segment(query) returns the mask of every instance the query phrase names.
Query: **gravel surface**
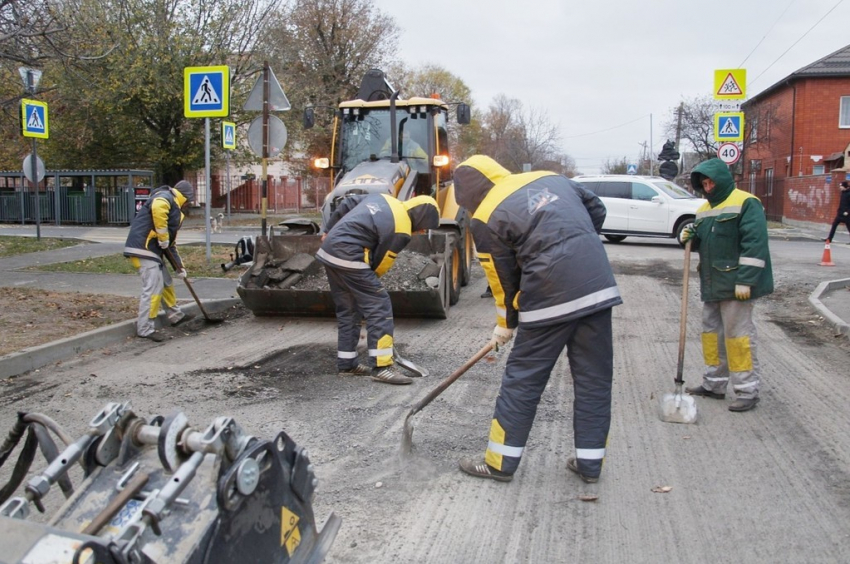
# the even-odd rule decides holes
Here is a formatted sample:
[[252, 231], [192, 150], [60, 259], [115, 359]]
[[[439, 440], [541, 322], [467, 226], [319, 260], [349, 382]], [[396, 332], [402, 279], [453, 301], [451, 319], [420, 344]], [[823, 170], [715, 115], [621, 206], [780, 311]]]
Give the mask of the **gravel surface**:
[[[615, 369], [613, 417], [605, 467], [599, 484], [584, 484], [564, 468], [572, 452], [572, 383], [565, 357], [558, 362], [541, 401], [522, 464], [512, 483], [503, 484], [467, 477], [456, 469], [460, 456], [482, 456], [507, 350], [484, 358], [414, 418], [413, 456], [400, 456], [402, 426], [410, 407], [487, 343], [495, 318], [492, 301], [478, 297], [487, 285], [479, 266], [447, 320], [397, 319], [395, 340], [400, 354], [429, 369], [431, 375], [408, 386], [388, 386], [363, 377], [339, 377], [335, 371], [336, 325], [334, 319], [264, 318], [237, 315], [220, 325], [199, 324], [161, 345], [137, 339], [1, 383], [0, 428], [10, 429], [17, 409], [31, 409], [51, 415], [76, 437], [106, 401], [132, 400], [136, 412], [146, 416], [183, 410], [193, 425], [204, 426], [220, 415], [230, 415], [250, 433], [269, 438], [282, 429], [308, 449], [320, 482], [313, 508], [320, 523], [332, 510], [344, 519], [327, 563], [458, 562], [595, 562], [608, 564], [675, 562], [850, 562], [850, 410], [850, 380], [847, 376], [848, 341], [837, 339], [806, 301], [815, 284], [811, 266], [775, 253], [777, 293], [756, 305], [764, 379], [759, 408], [741, 415], [727, 412], [727, 402], [698, 398], [698, 425], [662, 424], [656, 410], [659, 395], [673, 390], [678, 345], [681, 286], [681, 250], [675, 245], [655, 244], [607, 245], [625, 303], [614, 309]], [[698, 283], [692, 276], [684, 375], [688, 385], [699, 382], [701, 365]]]

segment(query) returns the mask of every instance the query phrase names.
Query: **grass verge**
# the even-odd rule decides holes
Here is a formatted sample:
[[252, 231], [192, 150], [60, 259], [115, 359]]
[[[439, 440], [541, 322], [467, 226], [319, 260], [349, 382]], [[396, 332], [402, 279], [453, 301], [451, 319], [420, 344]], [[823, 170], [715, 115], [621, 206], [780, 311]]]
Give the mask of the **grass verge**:
[[35, 252], [46, 251], [63, 248], [80, 244], [80, 241], [60, 238], [44, 238], [38, 239], [34, 237], [0, 236], [0, 257], [5, 257]]

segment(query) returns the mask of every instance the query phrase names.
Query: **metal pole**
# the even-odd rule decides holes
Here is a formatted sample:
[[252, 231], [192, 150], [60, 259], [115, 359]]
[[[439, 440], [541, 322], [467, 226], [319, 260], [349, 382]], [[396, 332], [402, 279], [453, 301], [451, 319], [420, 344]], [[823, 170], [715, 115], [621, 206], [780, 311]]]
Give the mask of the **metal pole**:
[[211, 206], [210, 171], [210, 119], [205, 117], [205, 188], [206, 200], [205, 204], [206, 242], [206, 258], [209, 263], [211, 260], [211, 232], [210, 228]]
[[653, 176], [654, 172], [653, 143], [653, 135], [652, 118], [652, 114], [650, 114], [650, 128], [649, 151], [648, 155], [649, 159], [649, 175]]
[[227, 212], [227, 216], [228, 222], [230, 222], [231, 214], [231, 203], [230, 199], [231, 183], [231, 179], [229, 171], [229, 150], [225, 150], [226, 164], [227, 188], [226, 202]]
[[36, 139], [34, 137], [32, 143], [32, 157], [31, 161], [32, 177], [35, 187], [35, 212], [37, 232], [37, 240], [40, 240], [41, 236], [40, 231], [40, 212], [39, 189], [39, 182], [37, 172], [37, 164], [38, 160], [37, 155], [37, 146]]
[[262, 236], [265, 237], [267, 232], [267, 204], [268, 182], [267, 171], [269, 131], [268, 123], [269, 113], [268, 102], [269, 104], [269, 65], [265, 60], [263, 74], [263, 113], [262, 120], [263, 134], [262, 167], [262, 177], [261, 222]]

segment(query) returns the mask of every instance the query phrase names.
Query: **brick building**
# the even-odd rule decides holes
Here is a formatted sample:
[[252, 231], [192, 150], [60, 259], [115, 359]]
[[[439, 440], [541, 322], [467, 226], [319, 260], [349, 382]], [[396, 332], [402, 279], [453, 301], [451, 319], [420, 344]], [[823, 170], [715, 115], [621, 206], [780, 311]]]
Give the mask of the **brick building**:
[[838, 183], [847, 177], [850, 164], [850, 45], [804, 67], [764, 90], [743, 104], [746, 120], [746, 141], [743, 148], [741, 177], [738, 186], [762, 198], [769, 220], [792, 222], [829, 223], [834, 216], [838, 200]]

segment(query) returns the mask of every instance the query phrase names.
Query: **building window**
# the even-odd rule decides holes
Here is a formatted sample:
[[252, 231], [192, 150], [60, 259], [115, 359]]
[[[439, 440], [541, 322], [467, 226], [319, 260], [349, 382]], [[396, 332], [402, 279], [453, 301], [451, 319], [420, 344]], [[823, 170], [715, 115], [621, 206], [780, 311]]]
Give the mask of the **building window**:
[[814, 165], [813, 168], [813, 175], [822, 175], [825, 173], [825, 169], [824, 165]]
[[751, 171], [749, 175], [749, 191], [751, 194], [755, 194], [757, 173], [755, 171]]
[[769, 168], [765, 170], [765, 176], [766, 196], [772, 196], [773, 194], [774, 168]]
[[755, 144], [758, 140], [758, 135], [759, 119], [757, 116], [750, 120], [750, 142]]
[[850, 128], [850, 96], [842, 96], [840, 100], [839, 128]]

